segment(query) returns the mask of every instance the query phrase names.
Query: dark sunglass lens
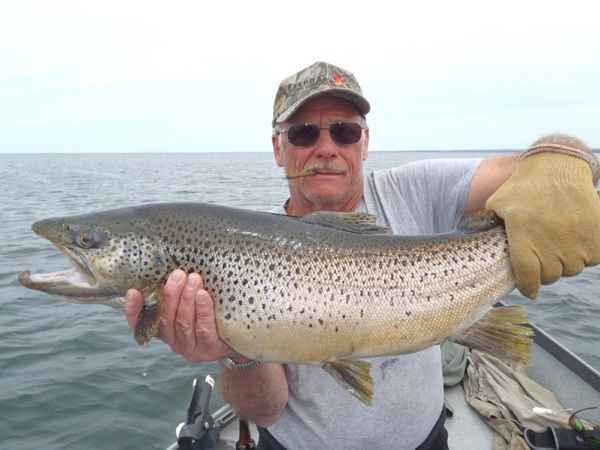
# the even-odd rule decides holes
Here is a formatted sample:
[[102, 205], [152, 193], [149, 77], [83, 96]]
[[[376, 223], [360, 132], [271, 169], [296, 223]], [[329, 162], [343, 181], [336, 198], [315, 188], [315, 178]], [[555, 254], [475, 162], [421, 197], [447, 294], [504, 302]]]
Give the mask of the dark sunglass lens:
[[290, 127], [288, 131], [288, 138], [291, 144], [298, 146], [309, 146], [314, 144], [318, 140], [320, 133], [319, 127], [315, 124], [298, 124]]
[[361, 137], [362, 133], [362, 129], [360, 124], [352, 122], [341, 122], [337, 123], [330, 124], [330, 134], [333, 140], [337, 143], [341, 145], [350, 145], [356, 143]]

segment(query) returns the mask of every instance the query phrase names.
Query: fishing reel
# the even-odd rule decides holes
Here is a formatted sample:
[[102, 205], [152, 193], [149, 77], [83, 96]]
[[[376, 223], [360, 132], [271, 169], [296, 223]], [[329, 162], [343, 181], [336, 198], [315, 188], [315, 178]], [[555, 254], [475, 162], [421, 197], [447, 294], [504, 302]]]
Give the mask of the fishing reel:
[[178, 441], [165, 450], [203, 450], [215, 448], [219, 439], [220, 431], [238, 418], [237, 414], [228, 404], [223, 406], [213, 414], [210, 413], [209, 406], [210, 400], [215, 384], [214, 380], [210, 375], [206, 375], [204, 383], [199, 383], [197, 378], [193, 380], [193, 391], [187, 413], [187, 419], [185, 423], [180, 423], [176, 430], [177, 440]]

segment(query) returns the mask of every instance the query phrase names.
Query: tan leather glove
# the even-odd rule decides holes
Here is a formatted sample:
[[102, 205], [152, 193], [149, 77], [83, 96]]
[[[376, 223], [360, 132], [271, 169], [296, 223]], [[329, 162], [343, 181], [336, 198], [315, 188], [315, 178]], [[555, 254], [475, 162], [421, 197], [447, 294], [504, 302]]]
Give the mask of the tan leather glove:
[[515, 272], [518, 290], [525, 296], [535, 300], [540, 284], [551, 284], [563, 276], [572, 276], [580, 273], [585, 267], [600, 264], [600, 199], [595, 187], [598, 177], [598, 163], [591, 153], [583, 152], [588, 149], [580, 140], [564, 135], [551, 135], [538, 141], [522, 155], [518, 168], [512, 175], [487, 201], [485, 208], [495, 210], [505, 221], [511, 260]]

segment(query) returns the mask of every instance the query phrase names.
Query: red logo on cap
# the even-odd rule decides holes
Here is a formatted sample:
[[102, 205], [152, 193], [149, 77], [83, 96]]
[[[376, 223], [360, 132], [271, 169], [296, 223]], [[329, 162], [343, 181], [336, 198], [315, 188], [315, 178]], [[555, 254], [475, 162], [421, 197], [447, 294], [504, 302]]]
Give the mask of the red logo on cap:
[[344, 81], [343, 83], [342, 75], [334, 75], [333, 78], [333, 83], [337, 86], [344, 86]]

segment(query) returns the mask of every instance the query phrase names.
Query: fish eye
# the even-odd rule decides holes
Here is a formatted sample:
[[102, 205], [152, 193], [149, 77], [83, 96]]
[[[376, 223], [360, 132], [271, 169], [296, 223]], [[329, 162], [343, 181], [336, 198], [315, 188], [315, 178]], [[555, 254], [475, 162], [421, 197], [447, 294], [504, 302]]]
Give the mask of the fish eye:
[[89, 248], [93, 246], [94, 242], [94, 238], [92, 234], [88, 232], [85, 232], [78, 235], [77, 240], [78, 245], [82, 247], [83, 248]]

